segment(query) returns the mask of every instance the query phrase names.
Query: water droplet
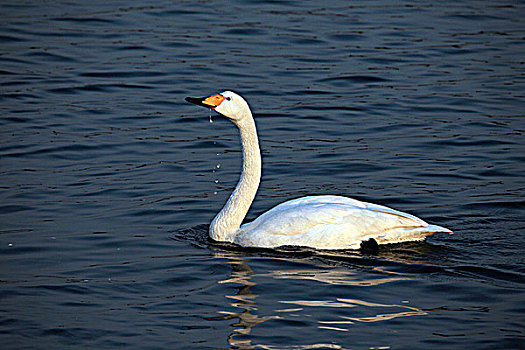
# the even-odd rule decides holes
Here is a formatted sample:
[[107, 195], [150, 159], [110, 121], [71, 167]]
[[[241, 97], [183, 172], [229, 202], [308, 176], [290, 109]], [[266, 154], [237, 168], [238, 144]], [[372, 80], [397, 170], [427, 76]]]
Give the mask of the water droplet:
[[216, 166], [217, 169], [219, 169], [221, 165], [220, 164], [219, 162]]
[[215, 190], [213, 194], [216, 195], [217, 194], [217, 190], [216, 192]]
[[13, 247], [13, 245], [14, 244], [10, 243], [9, 242], [8, 247]]
[[219, 180], [217, 179], [214, 181], [217, 185], [219, 182]]
[[213, 123], [212, 114], [212, 109], [209, 109], [210, 113], [209, 115], [209, 119], [210, 123]]
[[218, 156], [219, 156], [222, 154], [220, 153], [215, 154]]

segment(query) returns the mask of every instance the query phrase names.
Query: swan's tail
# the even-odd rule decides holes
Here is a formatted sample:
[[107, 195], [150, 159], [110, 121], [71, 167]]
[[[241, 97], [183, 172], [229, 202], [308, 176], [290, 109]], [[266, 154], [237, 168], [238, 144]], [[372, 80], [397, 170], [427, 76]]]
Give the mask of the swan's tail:
[[427, 232], [430, 234], [443, 232], [444, 233], [453, 234], [453, 231], [450, 230], [446, 228], [436, 225], [429, 224], [427, 227]]
[[364, 236], [364, 240], [371, 238], [374, 238], [378, 244], [382, 244], [397, 243], [413, 241], [422, 241], [427, 237], [436, 233], [441, 233], [441, 232], [450, 234], [454, 233], [452, 231], [446, 228], [436, 225], [432, 225], [430, 224], [425, 226], [401, 227], [396, 228], [378, 235], [373, 235], [365, 237]]

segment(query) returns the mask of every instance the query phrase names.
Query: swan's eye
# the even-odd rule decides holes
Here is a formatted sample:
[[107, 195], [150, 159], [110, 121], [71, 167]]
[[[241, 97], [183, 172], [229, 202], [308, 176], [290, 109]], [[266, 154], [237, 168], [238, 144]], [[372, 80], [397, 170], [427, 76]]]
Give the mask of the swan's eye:
[[226, 97], [226, 100], [230, 101], [231, 99], [231, 97]]

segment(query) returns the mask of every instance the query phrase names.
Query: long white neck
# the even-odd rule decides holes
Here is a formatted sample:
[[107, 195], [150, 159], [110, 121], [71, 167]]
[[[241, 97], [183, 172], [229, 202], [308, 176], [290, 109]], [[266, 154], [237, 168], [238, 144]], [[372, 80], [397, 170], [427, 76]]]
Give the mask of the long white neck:
[[253, 201], [260, 183], [261, 173], [261, 158], [256, 128], [255, 123], [250, 111], [247, 110], [244, 117], [234, 121], [234, 124], [238, 127], [240, 134], [243, 164], [240, 179], [236, 187], [223, 208], [217, 215], [212, 222], [209, 229], [209, 234], [211, 238], [217, 241], [224, 241], [233, 242], [234, 237], [249, 209]]

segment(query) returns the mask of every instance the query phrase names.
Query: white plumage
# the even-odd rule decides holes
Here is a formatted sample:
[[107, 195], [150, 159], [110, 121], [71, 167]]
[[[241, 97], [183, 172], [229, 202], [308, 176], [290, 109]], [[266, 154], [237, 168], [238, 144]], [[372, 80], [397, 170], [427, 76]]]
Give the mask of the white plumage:
[[393, 243], [423, 240], [427, 236], [437, 232], [453, 233], [446, 228], [428, 224], [415, 216], [380, 205], [363, 202], [347, 197], [329, 195], [304, 197], [281, 203], [263, 214], [253, 221], [240, 226], [254, 198], [259, 185], [261, 173], [261, 159], [255, 123], [247, 102], [240, 96], [230, 91], [204, 98], [186, 98], [187, 101], [213, 109], [233, 122], [239, 129], [243, 154], [243, 168], [239, 182], [224, 207], [210, 224], [210, 237], [215, 240], [231, 242], [247, 247], [257, 247], [272, 248], [285, 245], [303, 246], [321, 249], [358, 249], [362, 241], [373, 239], [379, 244]]
[[260, 216], [252, 222], [242, 225], [232, 241], [243, 246], [254, 246], [271, 248], [283, 245], [292, 245], [313, 247], [323, 249], [358, 249], [361, 242], [373, 238], [379, 244], [394, 243], [407, 241], [422, 240], [428, 235], [435, 232], [451, 232], [441, 227], [429, 224], [416, 217], [384, 206], [363, 202], [350, 198], [339, 196], [325, 195], [327, 196], [310, 196], [288, 201], [278, 205]]

